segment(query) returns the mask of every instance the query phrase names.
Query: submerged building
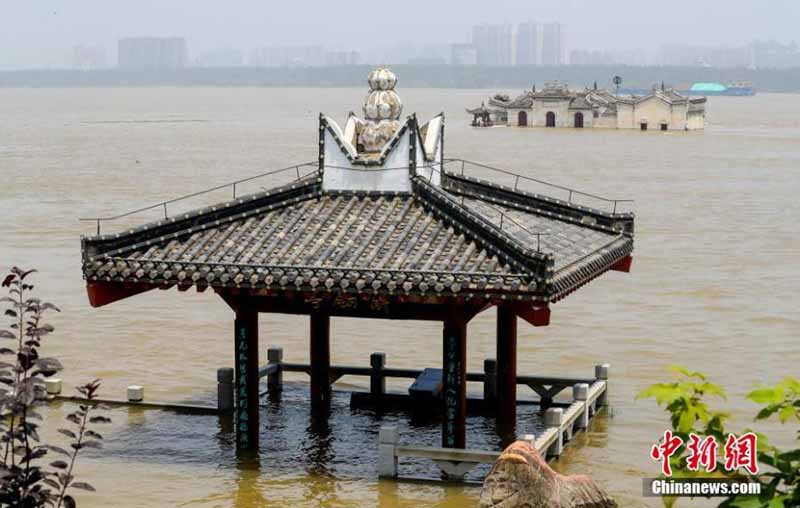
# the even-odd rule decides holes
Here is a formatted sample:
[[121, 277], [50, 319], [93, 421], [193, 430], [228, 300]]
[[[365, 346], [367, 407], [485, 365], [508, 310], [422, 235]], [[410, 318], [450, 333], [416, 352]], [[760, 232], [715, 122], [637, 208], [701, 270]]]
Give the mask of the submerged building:
[[642, 96], [612, 94], [609, 90], [594, 88], [580, 91], [570, 90], [566, 84], [552, 81], [539, 91], [534, 88], [513, 99], [504, 102], [490, 101], [491, 105], [506, 112], [508, 126], [532, 127], [549, 127], [660, 130], [696, 130], [705, 128], [705, 97], [687, 97], [672, 89], [663, 88], [654, 90]]

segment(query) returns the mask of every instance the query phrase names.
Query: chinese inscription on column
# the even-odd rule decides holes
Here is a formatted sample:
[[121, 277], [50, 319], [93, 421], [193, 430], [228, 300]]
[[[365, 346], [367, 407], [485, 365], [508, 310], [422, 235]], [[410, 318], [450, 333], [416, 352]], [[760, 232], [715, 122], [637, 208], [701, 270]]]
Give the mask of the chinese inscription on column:
[[239, 447], [243, 449], [250, 447], [249, 436], [248, 383], [248, 343], [247, 328], [239, 325], [236, 338], [237, 344], [236, 350], [237, 374], [237, 387], [236, 410], [237, 419], [236, 423], [237, 427], [237, 438]]
[[456, 428], [457, 416], [460, 410], [459, 406], [459, 392], [461, 384], [461, 358], [459, 348], [459, 337], [452, 330], [448, 330], [445, 337], [445, 352], [444, 373], [443, 371], [445, 390], [444, 397], [445, 405], [444, 410], [445, 428], [444, 447], [456, 447]]

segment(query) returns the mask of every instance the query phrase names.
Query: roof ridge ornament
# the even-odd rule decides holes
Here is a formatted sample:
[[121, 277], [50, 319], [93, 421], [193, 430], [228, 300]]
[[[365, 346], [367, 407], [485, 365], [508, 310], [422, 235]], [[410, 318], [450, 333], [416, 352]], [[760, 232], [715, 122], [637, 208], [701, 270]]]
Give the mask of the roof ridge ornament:
[[368, 80], [370, 91], [364, 101], [363, 110], [366, 122], [358, 136], [358, 145], [362, 146], [364, 151], [370, 153], [379, 153], [400, 127], [399, 119], [403, 108], [402, 102], [395, 90], [397, 79], [396, 75], [389, 69], [382, 66], [372, 71], [369, 75]]
[[430, 180], [435, 186], [440, 184], [443, 156], [444, 116], [440, 114], [421, 126], [413, 114], [402, 120], [403, 104], [396, 91], [397, 77], [391, 70], [383, 66], [379, 66], [370, 72], [368, 78], [369, 90], [363, 102], [363, 119], [351, 113], [342, 129], [333, 119], [320, 114], [319, 162], [323, 180], [323, 190], [331, 190], [412, 192], [411, 178], [420, 175]]

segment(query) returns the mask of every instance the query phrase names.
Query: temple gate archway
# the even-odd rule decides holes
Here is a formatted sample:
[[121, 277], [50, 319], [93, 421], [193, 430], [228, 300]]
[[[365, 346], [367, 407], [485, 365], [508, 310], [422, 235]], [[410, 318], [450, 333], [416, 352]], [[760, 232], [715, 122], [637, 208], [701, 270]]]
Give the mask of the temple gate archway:
[[528, 125], [527, 118], [527, 113], [524, 111], [520, 111], [518, 114], [518, 126], [522, 126], [524, 127]]
[[574, 127], [577, 128], [583, 128], [584, 126], [584, 118], [583, 113], [579, 112], [577, 112], [574, 117]]
[[555, 113], [551, 111], [552, 112], [547, 112], [546, 117], [546, 127], [555, 127], [556, 125], [556, 118]]

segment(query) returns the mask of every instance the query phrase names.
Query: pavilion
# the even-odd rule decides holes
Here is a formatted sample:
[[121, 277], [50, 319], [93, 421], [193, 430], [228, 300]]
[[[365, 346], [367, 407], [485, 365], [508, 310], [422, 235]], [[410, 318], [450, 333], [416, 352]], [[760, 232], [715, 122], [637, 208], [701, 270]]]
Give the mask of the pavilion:
[[466, 112], [474, 117], [470, 126], [477, 127], [491, 127], [497, 122], [500, 115], [504, 113], [503, 111], [491, 109], [486, 107], [484, 102], [482, 102], [480, 107], [473, 109], [467, 109]]
[[549, 324], [551, 305], [608, 270], [629, 271], [633, 246], [633, 213], [608, 212], [525, 191], [448, 170], [448, 159], [444, 159], [444, 116], [440, 114], [421, 126], [413, 114], [401, 122], [402, 102], [395, 91], [396, 77], [386, 68], [371, 72], [363, 119], [351, 113], [343, 129], [326, 115], [320, 115], [318, 171], [288, 184], [109, 235], [99, 234], [82, 238], [83, 272], [91, 305], [97, 307], [154, 289], [213, 289], [234, 311], [235, 380], [237, 445], [240, 450], [256, 448], [259, 440], [259, 344], [258, 313], [284, 313], [310, 316], [311, 404], [322, 405], [331, 397], [329, 318], [338, 316], [395, 319], [442, 321], [443, 414], [442, 441], [444, 447], [465, 448], [467, 324], [476, 314], [497, 305], [497, 419], [502, 422], [516, 422], [517, 317], [537, 327]]

